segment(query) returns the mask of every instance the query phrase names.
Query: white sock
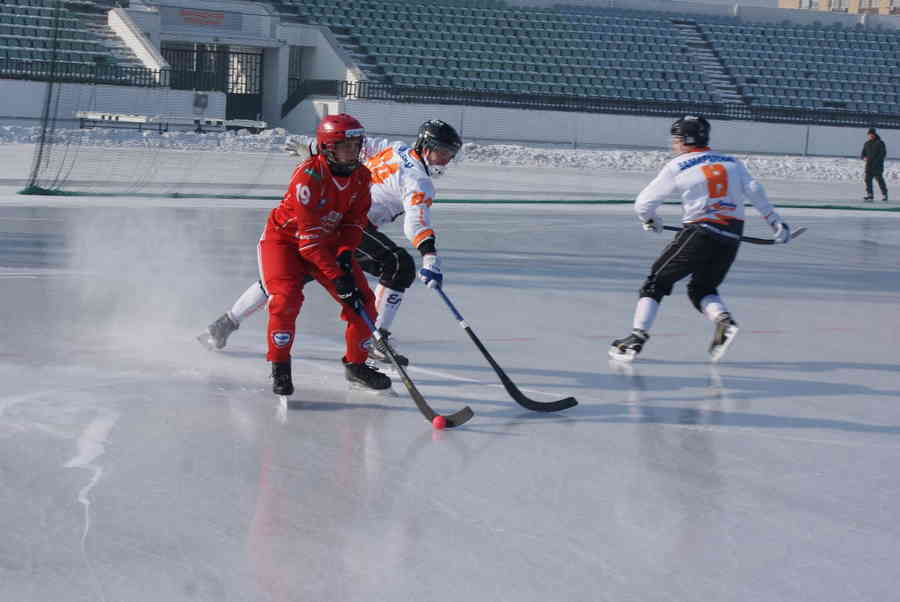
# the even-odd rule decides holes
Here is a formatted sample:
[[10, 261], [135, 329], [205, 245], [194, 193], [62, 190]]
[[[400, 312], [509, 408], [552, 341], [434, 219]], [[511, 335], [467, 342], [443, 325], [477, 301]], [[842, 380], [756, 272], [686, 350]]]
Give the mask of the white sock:
[[700, 304], [701, 311], [712, 321], [715, 321], [720, 314], [728, 311], [728, 310], [721, 298], [717, 295], [707, 295], [701, 299]]
[[404, 292], [388, 288], [381, 284], [376, 287], [375, 296], [375, 304], [378, 315], [375, 324], [376, 328], [381, 328], [388, 331], [395, 318], [400, 305], [404, 296]]
[[633, 322], [633, 328], [642, 330], [649, 331], [655, 319], [660, 304], [655, 299], [648, 297], [641, 297], [636, 305]]
[[267, 296], [263, 290], [261, 283], [257, 281], [246, 290], [238, 299], [234, 304], [228, 314], [230, 318], [239, 324], [266, 304], [267, 300]]

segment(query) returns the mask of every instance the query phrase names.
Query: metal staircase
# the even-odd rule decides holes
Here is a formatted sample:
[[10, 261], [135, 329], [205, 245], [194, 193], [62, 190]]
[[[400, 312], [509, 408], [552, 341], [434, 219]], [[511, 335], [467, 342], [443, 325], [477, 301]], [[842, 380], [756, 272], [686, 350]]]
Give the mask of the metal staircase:
[[693, 57], [696, 65], [703, 70], [706, 83], [710, 86], [710, 91], [717, 103], [741, 105], [745, 104], [735, 83], [712, 48], [711, 44], [702, 31], [695, 22], [689, 19], [677, 18], [671, 20], [684, 42], [685, 46]]
[[107, 14], [109, 10], [116, 7], [117, 3], [113, 0], [102, 1], [84, 0], [69, 0], [64, 3], [68, 13], [77, 18], [94, 36], [100, 40], [114, 58], [117, 65], [124, 67], [143, 67], [142, 63], [127, 45], [122, 42], [109, 26], [107, 20]]

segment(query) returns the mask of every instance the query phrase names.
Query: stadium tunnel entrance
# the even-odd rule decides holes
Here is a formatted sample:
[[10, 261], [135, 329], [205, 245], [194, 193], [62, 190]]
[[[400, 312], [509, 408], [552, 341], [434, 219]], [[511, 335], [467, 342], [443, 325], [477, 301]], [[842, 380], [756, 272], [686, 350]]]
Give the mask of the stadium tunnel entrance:
[[211, 91], [220, 91], [226, 93], [226, 119], [261, 119], [263, 111], [263, 48], [184, 42], [164, 42], [161, 49], [162, 55], [173, 67], [171, 85], [172, 89], [192, 90], [200, 88]]

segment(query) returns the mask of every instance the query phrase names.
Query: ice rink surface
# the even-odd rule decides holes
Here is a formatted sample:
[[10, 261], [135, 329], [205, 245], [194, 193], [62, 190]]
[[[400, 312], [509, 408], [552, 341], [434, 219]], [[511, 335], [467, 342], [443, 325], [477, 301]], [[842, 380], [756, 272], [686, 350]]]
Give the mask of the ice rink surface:
[[[477, 416], [460, 430], [433, 432], [398, 381], [396, 398], [348, 391], [340, 364], [343, 328], [335, 304], [312, 284], [299, 320], [293, 372], [300, 409], [283, 410], [270, 391], [264, 352], [264, 315], [249, 318], [222, 352], [206, 352], [193, 338], [256, 278], [255, 247], [267, 203], [231, 205], [217, 201], [56, 200], [22, 199], [7, 186], [0, 197], [0, 285], [3, 299], [0, 376], [0, 597], [4, 602], [151, 601], [469, 602], [882, 601], [896, 599], [900, 586], [900, 367], [897, 360], [900, 229], [899, 214], [787, 209], [783, 216], [810, 231], [787, 247], [743, 246], [722, 292], [743, 331], [718, 367], [705, 361], [712, 325], [690, 307], [683, 282], [665, 303], [643, 354], [630, 368], [607, 361], [608, 342], [627, 333], [641, 280], [670, 235], [644, 234], [628, 206], [436, 205], [434, 211], [449, 296], [510, 377], [538, 401], [576, 395], [581, 405], [560, 414], [538, 415], [517, 407], [438, 297], [418, 283], [409, 291], [394, 329], [400, 350], [411, 357], [410, 374], [431, 405], [446, 413], [470, 404]], [[768, 236], [768, 229], [751, 208], [746, 235]], [[483, 187], [508, 196], [510, 181]], [[632, 195], [646, 176], [618, 186]], [[558, 183], [547, 173], [540, 188], [552, 191]], [[677, 208], [665, 207], [666, 222], [677, 223]]]

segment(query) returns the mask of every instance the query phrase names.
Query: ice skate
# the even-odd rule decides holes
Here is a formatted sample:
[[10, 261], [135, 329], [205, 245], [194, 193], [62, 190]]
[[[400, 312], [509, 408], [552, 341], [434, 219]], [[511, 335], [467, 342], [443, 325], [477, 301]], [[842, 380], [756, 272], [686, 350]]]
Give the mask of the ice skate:
[[398, 353], [395, 346], [391, 341], [391, 333], [385, 329], [379, 328], [378, 331], [381, 337], [380, 340], [373, 337], [369, 349], [369, 359], [389, 366], [393, 365], [389, 357], [385, 348], [387, 343], [391, 348], [399, 364], [405, 368], [409, 363], [408, 358]]
[[718, 362], [725, 353], [733, 341], [739, 331], [739, 329], [736, 323], [728, 312], [724, 312], [716, 318], [714, 336], [709, 348], [709, 352], [712, 362]]
[[390, 393], [391, 389], [391, 379], [376, 368], [364, 363], [351, 363], [344, 361], [345, 375], [349, 383], [351, 389], [372, 392], [383, 392]]
[[292, 382], [291, 367], [290, 362], [273, 362], [271, 374], [273, 382], [273, 393], [279, 397], [281, 401], [287, 404], [289, 402], [288, 397], [294, 393], [294, 387]]
[[613, 359], [620, 361], [631, 362], [641, 352], [643, 345], [651, 336], [645, 331], [640, 329], [633, 329], [631, 333], [627, 337], [613, 341], [609, 350], [609, 356]]
[[874, 196], [870, 194], [866, 194], [863, 198], [863, 201], [866, 202], [874, 202]]
[[224, 348], [230, 334], [239, 328], [239, 324], [232, 319], [227, 312], [225, 313], [208, 326], [207, 331], [198, 336], [197, 340], [211, 350]]
[[882, 198], [882, 200], [884, 203], [888, 203], [888, 195], [886, 194], [884, 194]]

